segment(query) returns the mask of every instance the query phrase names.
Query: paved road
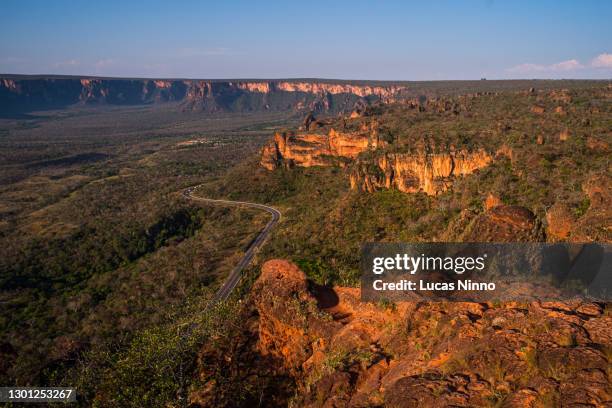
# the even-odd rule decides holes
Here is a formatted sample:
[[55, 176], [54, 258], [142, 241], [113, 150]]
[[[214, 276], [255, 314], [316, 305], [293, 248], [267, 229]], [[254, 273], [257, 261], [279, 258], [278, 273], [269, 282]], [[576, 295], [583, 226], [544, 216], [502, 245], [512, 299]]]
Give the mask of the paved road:
[[228, 277], [216, 294], [214, 300], [216, 302], [227, 299], [241, 278], [243, 269], [249, 264], [257, 251], [262, 245], [269, 234], [281, 217], [281, 213], [276, 209], [262, 204], [238, 201], [222, 200], [212, 199], [195, 196], [192, 194], [199, 186], [192, 186], [182, 191], [183, 196], [189, 199], [196, 201], [219, 205], [243, 207], [253, 208], [263, 210], [271, 214], [272, 218], [260, 232], [256, 238], [251, 242], [244, 255], [237, 265], [233, 269]]

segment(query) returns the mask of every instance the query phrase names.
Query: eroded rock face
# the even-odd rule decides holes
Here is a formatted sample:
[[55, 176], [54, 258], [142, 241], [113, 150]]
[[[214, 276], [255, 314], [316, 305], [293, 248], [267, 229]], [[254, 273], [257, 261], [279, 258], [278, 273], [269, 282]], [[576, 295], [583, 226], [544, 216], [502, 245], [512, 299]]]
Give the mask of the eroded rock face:
[[[386, 153], [376, 155], [376, 150], [387, 145], [379, 136], [377, 121], [364, 121], [357, 131], [337, 130], [333, 127], [325, 130], [319, 122], [308, 116], [298, 132], [277, 132], [270, 143], [263, 148], [260, 164], [270, 171], [280, 167], [340, 166], [349, 167], [350, 183], [352, 189], [371, 192], [376, 190], [393, 188], [405, 192], [424, 192], [431, 195], [435, 195], [448, 189], [456, 177], [471, 174], [493, 162], [493, 156], [481, 148], [473, 151], [452, 149], [448, 152], [430, 153], [425, 148], [417, 149], [415, 153]], [[364, 159], [360, 158], [360, 154], [368, 151], [374, 152], [374, 156]]]
[[[484, 406], [504, 402], [505, 406], [559, 406], [561, 402], [582, 403], [588, 401], [591, 406], [604, 407], [611, 402], [608, 373], [610, 356], [602, 351], [612, 346], [612, 326], [604, 305], [596, 303], [558, 302], [519, 304], [510, 302], [506, 304], [403, 302], [389, 307], [359, 302], [359, 289], [336, 287], [332, 289], [319, 287], [308, 281], [293, 263], [274, 259], [264, 264], [261, 275], [254, 287], [253, 296], [260, 320], [258, 348], [262, 354], [280, 357], [296, 384], [295, 404], [306, 407], [339, 406], [355, 407], [366, 406], [416, 407], [425, 406]], [[504, 208], [493, 216], [522, 227], [532, 224], [531, 216], [520, 209]]]
[[430, 195], [436, 195], [448, 189], [451, 185], [455, 177], [471, 174], [491, 163], [493, 157], [484, 150], [470, 151], [461, 150], [445, 153], [436, 153], [430, 154], [423, 152], [412, 154], [385, 154], [373, 163], [358, 163], [354, 166], [350, 175], [351, 188], [370, 192], [382, 188], [394, 188], [403, 192], [424, 192]]
[[96, 104], [131, 105], [168, 102], [175, 101], [180, 102], [183, 110], [188, 110], [212, 112], [221, 111], [303, 110], [310, 109], [321, 111], [351, 111], [355, 105], [367, 104], [371, 101], [391, 102], [396, 100], [406, 87], [396, 85], [384, 86], [365, 84], [361, 85], [311, 81], [219, 81], [197, 80], [144, 80], [122, 79], [80, 78], [57, 79], [53, 78], [0, 78], [0, 107], [7, 111], [23, 111], [61, 107], [77, 104]]
[[310, 132], [313, 122], [309, 122], [306, 131], [296, 133], [282, 132], [275, 133], [273, 139], [262, 151], [261, 165], [269, 170], [284, 166], [288, 167], [297, 166], [305, 167], [330, 165], [340, 163], [333, 158], [353, 160], [362, 152], [375, 149], [381, 145], [376, 125], [373, 124], [358, 132], [349, 132], [341, 131], [331, 128], [325, 133]]
[[390, 101], [406, 87], [402, 86], [375, 86], [325, 83], [309, 82], [279, 82], [276, 86], [277, 89], [287, 92], [322, 93], [337, 94], [353, 94], [362, 97], [374, 95], [379, 97], [383, 100]]
[[259, 350], [264, 355], [270, 355], [281, 358], [287, 370], [295, 375], [300, 372], [303, 365], [312, 355], [318, 344], [326, 343], [329, 339], [334, 327], [323, 324], [316, 317], [316, 300], [309, 292], [306, 276], [295, 264], [282, 260], [273, 260], [266, 263], [262, 268], [261, 274], [254, 286], [253, 290], [256, 294], [254, 302], [260, 316], [259, 327]]

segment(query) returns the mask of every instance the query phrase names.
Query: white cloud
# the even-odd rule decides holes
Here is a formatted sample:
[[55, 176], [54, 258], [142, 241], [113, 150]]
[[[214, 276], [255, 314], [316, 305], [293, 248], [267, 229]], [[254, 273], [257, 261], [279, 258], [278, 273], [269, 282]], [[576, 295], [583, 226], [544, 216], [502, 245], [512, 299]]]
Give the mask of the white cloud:
[[557, 74], [564, 72], [575, 72], [582, 71], [594, 68], [612, 68], [612, 54], [607, 53], [603, 53], [595, 57], [589, 64], [584, 65], [576, 59], [572, 59], [548, 65], [529, 63], [525, 63], [506, 69], [506, 71], [510, 73], [521, 74], [538, 73]]
[[539, 64], [527, 63], [521, 64], [511, 68], [507, 69], [508, 72], [515, 73], [549, 72], [571, 71], [578, 70], [585, 67], [576, 59], [572, 59], [549, 65], [543, 65]]
[[554, 64], [551, 65], [550, 68], [553, 71], [571, 71], [581, 69], [585, 67], [576, 59], [572, 59], [570, 60], [564, 61]]
[[612, 68], [612, 54], [607, 53], [603, 53], [595, 57], [591, 62], [591, 66], [592, 66], [596, 68]]

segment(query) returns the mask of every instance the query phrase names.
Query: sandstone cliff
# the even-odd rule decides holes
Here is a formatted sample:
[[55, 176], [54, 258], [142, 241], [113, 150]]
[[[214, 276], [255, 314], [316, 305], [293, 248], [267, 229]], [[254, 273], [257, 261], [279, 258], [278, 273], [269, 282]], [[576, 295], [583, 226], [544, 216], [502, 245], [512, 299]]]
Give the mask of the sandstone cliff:
[[261, 165], [269, 170], [284, 166], [286, 167], [299, 166], [305, 167], [338, 164], [338, 159], [355, 160], [359, 154], [368, 150], [376, 150], [381, 144], [375, 122], [371, 126], [367, 126], [357, 132], [342, 131], [331, 128], [324, 133], [320, 131], [316, 133], [308, 130], [296, 133], [286, 132], [277, 132], [270, 143], [264, 147], [262, 154]]
[[61, 108], [77, 104], [96, 104], [129, 105], [160, 103], [175, 101], [180, 102], [183, 109], [212, 112], [308, 109], [318, 111], [350, 111], [355, 104], [376, 101], [390, 102], [396, 99], [405, 88], [404, 86], [342, 83], [309, 81], [238, 81], [204, 80], [128, 79], [8, 76], [0, 79], [0, 109], [4, 112], [20, 112], [40, 109]]
[[[342, 122], [337, 126], [343, 126], [344, 130], [340, 131], [332, 127], [317, 128], [316, 122], [308, 117], [301, 131], [293, 132], [277, 132], [270, 143], [263, 148], [260, 164], [269, 170], [281, 167], [301, 166], [301, 167], [338, 165], [349, 168], [351, 189], [371, 192], [383, 188], [388, 189], [392, 188], [405, 192], [424, 192], [430, 195], [435, 195], [448, 189], [451, 185], [455, 177], [469, 175], [493, 162], [493, 156], [483, 149], [470, 150], [450, 148], [446, 151], [428, 146], [417, 146], [412, 153], [391, 153], [383, 152], [388, 143], [381, 138], [377, 120], [373, 118], [356, 118], [351, 115], [352, 127], [347, 127], [347, 122]], [[359, 155], [365, 152], [375, 153], [365, 158]]]
[[372, 162], [358, 163], [354, 166], [350, 175], [351, 188], [370, 192], [382, 188], [394, 188], [403, 192], [424, 192], [430, 195], [435, 195], [448, 189], [453, 181], [454, 177], [471, 174], [475, 171], [488, 165], [492, 160], [492, 156], [482, 149], [472, 152], [463, 150], [429, 154], [423, 150], [414, 154], [386, 154]]

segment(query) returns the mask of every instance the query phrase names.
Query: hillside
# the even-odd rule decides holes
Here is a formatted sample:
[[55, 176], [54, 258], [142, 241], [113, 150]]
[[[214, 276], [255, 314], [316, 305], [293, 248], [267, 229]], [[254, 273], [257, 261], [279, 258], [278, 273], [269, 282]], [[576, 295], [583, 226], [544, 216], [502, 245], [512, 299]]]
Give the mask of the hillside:
[[282, 210], [284, 218], [261, 255], [261, 264], [244, 287], [251, 288], [238, 304], [242, 312], [239, 324], [217, 338], [213, 346], [203, 345], [198, 362], [199, 385], [189, 396], [195, 406], [248, 406], [263, 400], [266, 406], [351, 407], [487, 406], [522, 407], [590, 406], [603, 407], [610, 404], [610, 370], [612, 339], [609, 303], [584, 301], [544, 302], [361, 302], [359, 286], [359, 248], [363, 242], [612, 242], [612, 229], [610, 161], [612, 94], [606, 82], [577, 89], [527, 89], [434, 97], [358, 109], [342, 117], [319, 119], [309, 114], [301, 125], [274, 132], [259, 157], [231, 170], [225, 180], [208, 183], [202, 194], [266, 202]]
[[[529, 81], [418, 84], [397, 100], [353, 106], [340, 116], [299, 111], [202, 114], [202, 110], [180, 109], [184, 100], [137, 106], [45, 112], [23, 118], [1, 119], [2, 188], [1, 192], [0, 375], [5, 384], [78, 384], [81, 406], [288, 406], [381, 406], [417, 406], [414, 400], [399, 398], [409, 394], [438, 405], [489, 406], [553, 406], [559, 401], [588, 401], [594, 406], [609, 406], [610, 305], [602, 302], [464, 303], [367, 304], [359, 302], [359, 251], [363, 242], [503, 241], [611, 241], [610, 185], [611, 91], [607, 81], [539, 81], [540, 87], [524, 87]], [[247, 209], [199, 206], [177, 193], [198, 183], [200, 196], [268, 204], [283, 215], [229, 300], [213, 309], [205, 305], [269, 218]]]

